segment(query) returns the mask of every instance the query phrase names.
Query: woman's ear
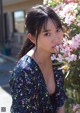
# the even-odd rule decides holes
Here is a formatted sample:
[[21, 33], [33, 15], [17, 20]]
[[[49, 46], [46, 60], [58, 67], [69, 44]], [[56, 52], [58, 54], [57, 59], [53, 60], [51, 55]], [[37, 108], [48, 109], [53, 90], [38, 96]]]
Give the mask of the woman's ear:
[[27, 37], [32, 43], [36, 44], [36, 38], [29, 33], [28, 32]]

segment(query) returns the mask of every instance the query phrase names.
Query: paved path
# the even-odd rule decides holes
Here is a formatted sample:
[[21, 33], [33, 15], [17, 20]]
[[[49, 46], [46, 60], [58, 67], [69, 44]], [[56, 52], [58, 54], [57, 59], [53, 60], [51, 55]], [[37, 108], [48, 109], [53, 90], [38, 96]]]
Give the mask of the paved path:
[[11, 74], [10, 73], [13, 69], [16, 63], [17, 62], [14, 62], [5, 58], [1, 56], [0, 55], [0, 59], [3, 59], [5, 61], [1, 62], [0, 63], [0, 86], [2, 86], [8, 84], [9, 79]]
[[10, 113], [10, 109], [12, 101], [11, 95], [10, 92], [9, 82], [10, 76], [11, 76], [10, 71], [12, 71], [16, 63], [15, 60], [10, 58], [9, 60], [9, 57], [3, 56], [5, 55], [0, 55], [0, 113]]
[[6, 113], [10, 113], [10, 109], [12, 101], [11, 95], [7, 92], [4, 88], [0, 87], [0, 113], [4, 113], [2, 112]]

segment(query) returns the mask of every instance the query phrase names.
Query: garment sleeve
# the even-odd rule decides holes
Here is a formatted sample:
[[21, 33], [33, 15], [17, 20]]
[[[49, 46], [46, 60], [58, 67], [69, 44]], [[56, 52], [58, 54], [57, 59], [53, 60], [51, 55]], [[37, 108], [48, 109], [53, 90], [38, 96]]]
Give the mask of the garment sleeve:
[[55, 97], [56, 101], [55, 100], [56, 103], [56, 107], [58, 108], [63, 106], [65, 102], [65, 101], [67, 98], [67, 97], [64, 90], [64, 79], [63, 75], [62, 70], [59, 70], [58, 74], [59, 72], [58, 76], [59, 75], [57, 79], [57, 87], [55, 96], [57, 97]]
[[14, 71], [12, 74], [12, 78], [10, 80], [10, 85], [12, 97], [12, 102], [11, 113], [39, 113], [38, 110], [38, 98], [37, 100], [38, 96], [36, 90], [36, 86], [35, 88], [34, 83], [32, 79], [30, 77], [28, 72], [28, 75], [25, 71], [21, 70], [23, 71], [20, 70], [16, 70], [18, 71]]

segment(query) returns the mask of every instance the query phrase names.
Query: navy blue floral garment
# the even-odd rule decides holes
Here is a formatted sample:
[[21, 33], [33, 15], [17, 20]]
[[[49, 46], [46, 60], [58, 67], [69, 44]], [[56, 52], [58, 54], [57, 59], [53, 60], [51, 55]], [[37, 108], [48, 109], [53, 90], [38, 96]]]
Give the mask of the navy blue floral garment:
[[20, 59], [14, 69], [11, 76], [10, 83], [10, 87], [12, 96], [12, 100], [11, 113], [47, 113], [48, 110], [48, 113], [55, 113], [55, 111], [57, 111], [59, 107], [63, 106], [66, 99], [66, 96], [64, 92], [63, 87], [64, 83], [62, 70], [61, 70], [59, 66], [54, 66], [54, 62], [53, 65], [54, 76], [56, 85], [56, 90], [54, 94], [53, 102], [52, 104], [51, 99], [47, 89], [47, 87], [45, 83], [44, 78], [40, 69], [37, 63], [29, 56], [26, 55]]

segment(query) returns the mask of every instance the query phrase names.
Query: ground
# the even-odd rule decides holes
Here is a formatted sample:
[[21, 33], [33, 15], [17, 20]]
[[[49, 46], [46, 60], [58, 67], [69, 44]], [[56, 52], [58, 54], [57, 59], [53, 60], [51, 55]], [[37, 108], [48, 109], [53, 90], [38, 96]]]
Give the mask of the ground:
[[9, 57], [5, 57], [1, 55], [0, 56], [0, 113], [4, 112], [5, 113], [10, 113], [10, 109], [12, 101], [10, 89], [9, 84], [9, 80], [11, 75], [11, 71], [12, 71], [16, 63], [14, 59], [13, 60], [8, 58]]

